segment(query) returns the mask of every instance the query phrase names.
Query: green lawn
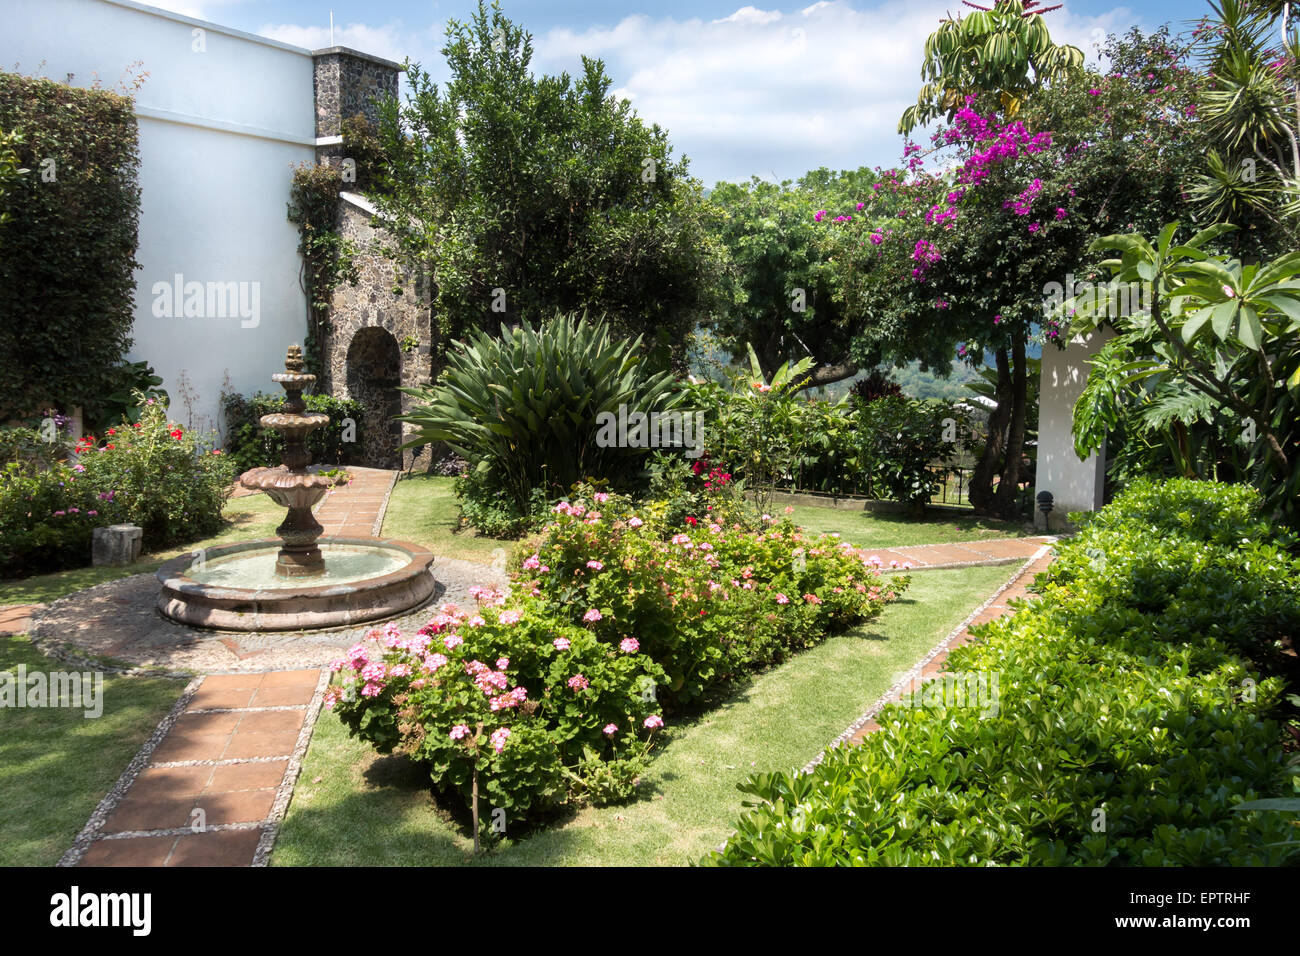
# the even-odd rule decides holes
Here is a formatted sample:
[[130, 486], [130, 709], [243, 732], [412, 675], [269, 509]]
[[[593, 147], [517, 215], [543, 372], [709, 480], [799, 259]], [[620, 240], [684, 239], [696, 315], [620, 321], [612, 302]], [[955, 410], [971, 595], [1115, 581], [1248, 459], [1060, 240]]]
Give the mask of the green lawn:
[[905, 599], [889, 607], [877, 622], [837, 637], [756, 678], [719, 707], [688, 723], [672, 727], [643, 784], [647, 796], [627, 806], [584, 810], [556, 824], [471, 861], [472, 836], [436, 805], [423, 772], [403, 757], [379, 757], [368, 745], [351, 738], [331, 712], [323, 711], [271, 862], [276, 865], [549, 865], [678, 865], [691, 863], [724, 840], [741, 808], [741, 795], [735, 788], [750, 772], [784, 770], [803, 765], [865, 710], [888, 686], [1012, 574], [1005, 566], [931, 571], [915, 576]]
[[126, 576], [154, 571], [166, 561], [177, 556], [204, 548], [249, 539], [274, 537], [274, 529], [283, 520], [284, 510], [264, 495], [258, 494], [230, 500], [225, 511], [227, 526], [215, 536], [190, 543], [184, 547], [145, 554], [134, 564], [124, 567], [86, 567], [25, 578], [0, 581], [0, 605], [44, 603], [91, 586]]
[[423, 475], [400, 477], [391, 495], [382, 531], [384, 537], [401, 539], [424, 545], [440, 556], [483, 563], [491, 563], [499, 549], [507, 550], [516, 542], [482, 536], [472, 529], [460, 530], [458, 501], [453, 492], [453, 478]]
[[[103, 714], [89, 719], [82, 709], [0, 707], [0, 866], [50, 866], [66, 851], [94, 809], [183, 690], [183, 681], [105, 675], [102, 691]], [[18, 666], [25, 663], [28, 673], [69, 670], [68, 665], [41, 655], [25, 637], [0, 636], [0, 670], [15, 673]]]
[[[856, 546], [870, 548], [888, 548], [900, 546], [972, 541], [992, 538], [1025, 536], [1034, 533], [1022, 522], [1011, 522], [971, 515], [940, 514], [920, 520], [903, 514], [893, 514], [803, 505], [795, 505], [791, 520], [810, 531], [821, 533], [839, 532], [843, 538]], [[783, 506], [775, 505], [773, 514], [783, 516]]]

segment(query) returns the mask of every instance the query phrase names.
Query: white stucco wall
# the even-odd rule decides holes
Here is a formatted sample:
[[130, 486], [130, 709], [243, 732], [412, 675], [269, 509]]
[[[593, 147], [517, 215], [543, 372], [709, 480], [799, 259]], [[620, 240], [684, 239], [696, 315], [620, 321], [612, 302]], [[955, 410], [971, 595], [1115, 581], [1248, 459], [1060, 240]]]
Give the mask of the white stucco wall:
[[[1035, 495], [1048, 490], [1054, 497], [1054, 509], [1050, 517], [1051, 530], [1061, 530], [1069, 512], [1096, 510], [1102, 506], [1104, 489], [1104, 455], [1093, 455], [1081, 461], [1074, 450], [1072, 428], [1073, 407], [1085, 387], [1089, 370], [1085, 360], [1096, 352], [1113, 333], [1107, 328], [1084, 338], [1076, 337], [1062, 350], [1050, 345], [1043, 348], [1040, 386], [1039, 437]], [[1043, 515], [1035, 509], [1035, 524], [1043, 528]]]
[[[134, 344], [130, 357], [152, 363], [172, 397], [172, 417], [199, 427], [215, 427], [223, 376], [239, 392], [273, 388], [269, 375], [282, 368], [285, 347], [304, 338], [307, 304], [299, 283], [298, 233], [286, 216], [292, 165], [314, 161], [313, 61], [308, 51], [123, 0], [0, 0], [0, 68], [62, 81], [71, 73], [73, 85], [117, 88], [132, 62], [149, 75], [135, 97], [140, 136], [142, 202], [137, 257]], [[155, 282], [172, 286], [178, 273], [186, 283], [241, 283], [249, 305], [258, 304], [256, 316], [184, 316], [183, 302], [169, 314], [155, 315]], [[195, 397], [192, 412], [186, 409], [179, 387], [183, 372]]]

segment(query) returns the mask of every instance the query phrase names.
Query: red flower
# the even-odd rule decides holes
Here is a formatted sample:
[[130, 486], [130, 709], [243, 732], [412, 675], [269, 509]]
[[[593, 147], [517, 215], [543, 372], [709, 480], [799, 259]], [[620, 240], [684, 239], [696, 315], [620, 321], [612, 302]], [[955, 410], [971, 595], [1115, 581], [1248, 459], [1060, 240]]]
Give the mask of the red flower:
[[113, 428], [111, 428], [107, 430], [107, 434], [111, 436], [116, 434], [116, 430]]
[[104, 446], [106, 450], [110, 450], [115, 448], [115, 445], [112, 443], [108, 443]]
[[139, 422], [133, 423], [133, 427], [138, 429], [142, 427], [142, 424]]
[[696, 518], [692, 516], [686, 516], [685, 520], [687, 524], [693, 527], [697, 525], [698, 522]]
[[177, 440], [181, 440], [183, 436], [182, 430], [178, 427], [170, 432], [171, 437]]

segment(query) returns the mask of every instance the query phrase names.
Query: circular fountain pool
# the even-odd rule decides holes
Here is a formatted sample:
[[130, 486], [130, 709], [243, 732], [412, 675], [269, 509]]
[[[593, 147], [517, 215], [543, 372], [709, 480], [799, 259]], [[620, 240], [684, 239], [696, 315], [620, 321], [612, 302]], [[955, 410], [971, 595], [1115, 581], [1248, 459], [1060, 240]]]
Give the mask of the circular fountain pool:
[[171, 619], [195, 626], [245, 631], [317, 629], [381, 620], [417, 607], [429, 598], [436, 585], [430, 569], [434, 555], [423, 547], [402, 541], [338, 537], [317, 539], [324, 561], [324, 570], [317, 575], [288, 578], [275, 573], [282, 542], [279, 538], [249, 541], [184, 555], [164, 564], [156, 574], [162, 588], [158, 601], [158, 610]]

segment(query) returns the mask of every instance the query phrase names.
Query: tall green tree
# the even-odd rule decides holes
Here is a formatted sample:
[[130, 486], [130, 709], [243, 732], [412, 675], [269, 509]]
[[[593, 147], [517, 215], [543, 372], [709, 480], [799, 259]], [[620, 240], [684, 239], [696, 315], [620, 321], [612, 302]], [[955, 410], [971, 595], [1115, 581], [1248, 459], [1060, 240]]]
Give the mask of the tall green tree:
[[407, 63], [408, 96], [403, 104], [392, 98], [382, 104], [379, 137], [386, 164], [374, 193], [398, 250], [427, 267], [438, 330], [450, 340], [473, 328], [490, 329], [548, 317], [557, 311], [605, 315], [617, 333], [637, 335], [680, 362], [689, 333], [708, 313], [715, 291], [714, 243], [705, 226], [710, 210], [684, 159], [674, 157], [665, 131], [642, 123], [626, 101], [614, 98], [601, 61], [583, 57], [581, 75], [535, 76], [530, 69], [533, 51], [530, 35], [482, 0], [468, 22], [450, 20], [443, 52], [452, 77], [442, 89], [417, 64]]
[[1037, 0], [998, 0], [988, 9], [967, 2], [975, 11], [944, 19], [925, 44], [921, 74], [924, 82], [915, 105], [906, 108], [899, 123], [899, 132], [905, 134], [942, 116], [950, 120], [970, 95], [993, 97], [1002, 116], [1013, 117], [1029, 94], [1048, 82], [1062, 78], [1082, 68], [1085, 55], [1075, 46], [1054, 43], [1041, 13], [1057, 9], [1060, 5], [1039, 10]]
[[825, 228], [809, 214], [810, 208], [836, 207], [862, 190], [875, 174], [867, 168], [852, 172], [812, 171], [798, 181], [777, 184], [755, 178], [744, 184], [721, 182], [711, 191], [710, 200], [720, 212], [715, 221], [715, 234], [727, 253], [726, 299], [711, 327], [735, 358], [744, 358], [751, 346], [764, 376], [771, 377], [782, 364], [807, 359], [812, 363], [800, 387], [822, 386], [853, 376], [860, 368], [848, 355], [853, 332], [834, 293], [836, 278]]

